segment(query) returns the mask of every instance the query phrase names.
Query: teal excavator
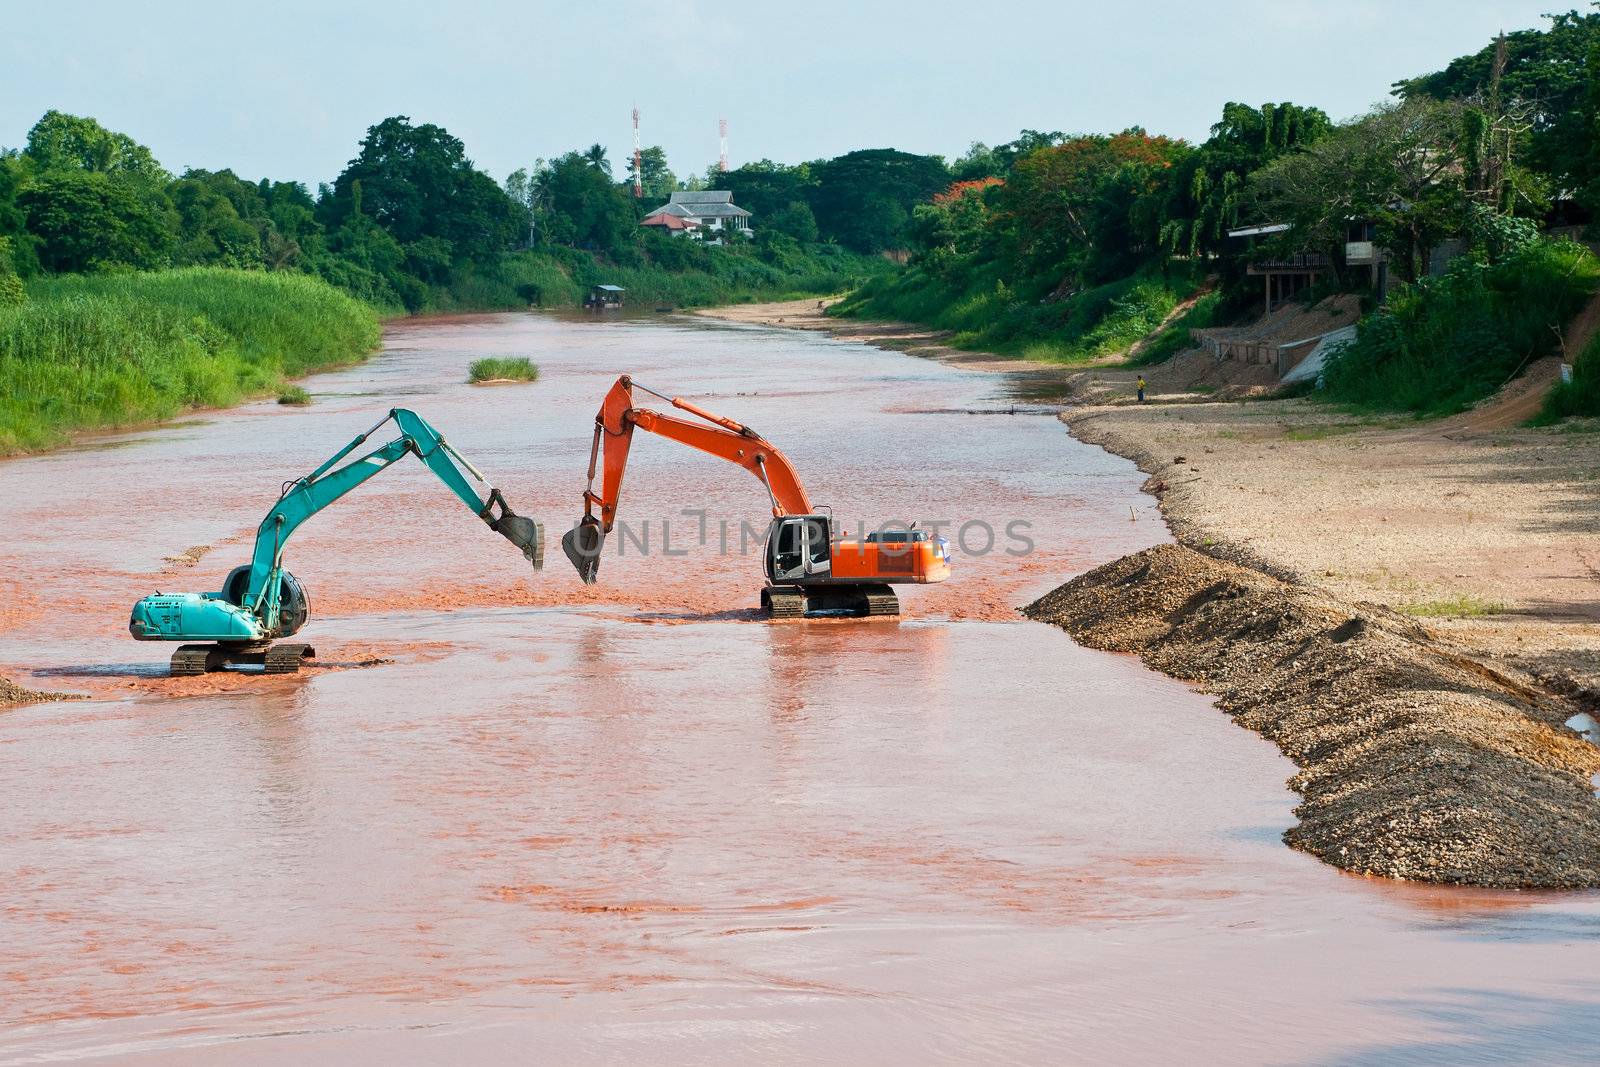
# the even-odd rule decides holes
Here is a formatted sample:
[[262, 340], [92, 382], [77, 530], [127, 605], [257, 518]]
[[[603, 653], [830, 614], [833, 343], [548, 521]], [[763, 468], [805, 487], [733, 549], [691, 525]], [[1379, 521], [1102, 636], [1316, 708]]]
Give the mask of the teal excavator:
[[[290, 536], [304, 521], [409, 453], [425, 464], [487, 525], [517, 546], [536, 571], [543, 566], [543, 525], [513, 512], [498, 489], [490, 486], [486, 496], [479, 495], [462, 471], [463, 467], [477, 482], [487, 484], [485, 477], [417, 413], [397, 407], [312, 472], [285, 484], [279, 499], [258, 527], [251, 564], [232, 569], [219, 592], [168, 594], [158, 592], [139, 601], [133, 609], [128, 629], [137, 640], [200, 642], [181, 645], [171, 658], [172, 675], [196, 675], [238, 664], [260, 664], [267, 673], [293, 673], [316, 655], [310, 644], [279, 642], [299, 631], [308, 618], [308, 602], [303, 586], [282, 564], [283, 550]], [[368, 454], [338, 465], [392, 419], [400, 436]]]

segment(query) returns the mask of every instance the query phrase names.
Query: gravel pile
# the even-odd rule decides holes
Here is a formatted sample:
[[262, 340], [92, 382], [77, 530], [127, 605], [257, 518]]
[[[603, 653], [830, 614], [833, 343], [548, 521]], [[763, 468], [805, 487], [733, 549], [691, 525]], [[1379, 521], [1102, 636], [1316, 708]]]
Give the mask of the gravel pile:
[[0, 675], [0, 707], [48, 701], [83, 699], [78, 695], [29, 690]]
[[1124, 557], [1066, 584], [1024, 610], [1029, 617], [1059, 625], [1089, 647], [1140, 654], [1148, 665], [1217, 695], [1219, 708], [1276, 743], [1301, 769], [1289, 783], [1303, 797], [1285, 842], [1345, 870], [1396, 878], [1500, 887], [1600, 887], [1600, 808], [1591, 779], [1600, 772], [1600, 750], [1562, 725], [1578, 707], [1538, 681], [1438, 637], [1407, 617], [1372, 604], [1353, 604], [1175, 544]]

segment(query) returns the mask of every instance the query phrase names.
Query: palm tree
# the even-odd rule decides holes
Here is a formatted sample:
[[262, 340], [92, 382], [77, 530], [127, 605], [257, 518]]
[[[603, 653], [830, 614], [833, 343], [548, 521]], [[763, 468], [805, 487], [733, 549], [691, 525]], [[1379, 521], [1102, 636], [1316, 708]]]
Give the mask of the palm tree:
[[583, 157], [589, 165], [603, 172], [609, 177], [611, 176], [611, 166], [607, 156], [607, 148], [597, 143], [592, 145], [583, 153]]

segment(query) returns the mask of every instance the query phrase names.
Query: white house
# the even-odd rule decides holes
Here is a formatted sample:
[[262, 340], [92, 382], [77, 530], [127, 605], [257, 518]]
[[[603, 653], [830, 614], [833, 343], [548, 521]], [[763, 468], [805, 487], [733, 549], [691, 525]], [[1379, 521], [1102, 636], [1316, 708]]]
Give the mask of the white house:
[[[695, 233], [707, 240], [719, 241], [724, 231], [737, 231], [749, 237], [751, 212], [734, 204], [731, 191], [681, 191], [673, 192], [668, 203], [650, 212], [641, 224], [660, 228], [672, 233]], [[671, 218], [681, 219], [685, 225], [680, 226], [665, 221]]]

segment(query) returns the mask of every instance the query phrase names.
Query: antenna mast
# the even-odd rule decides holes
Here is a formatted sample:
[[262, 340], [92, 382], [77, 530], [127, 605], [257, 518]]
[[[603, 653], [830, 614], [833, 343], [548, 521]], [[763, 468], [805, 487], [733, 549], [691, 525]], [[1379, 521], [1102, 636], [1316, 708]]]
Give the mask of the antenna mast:
[[634, 171], [633, 194], [635, 198], [642, 198], [643, 193], [642, 180], [642, 156], [640, 142], [640, 112], [636, 105], [632, 110], [633, 134], [633, 155]]
[[726, 118], [720, 118], [719, 123], [719, 136], [720, 140], [719, 153], [719, 170], [725, 173], [728, 169], [728, 150], [727, 145], [728, 123]]

